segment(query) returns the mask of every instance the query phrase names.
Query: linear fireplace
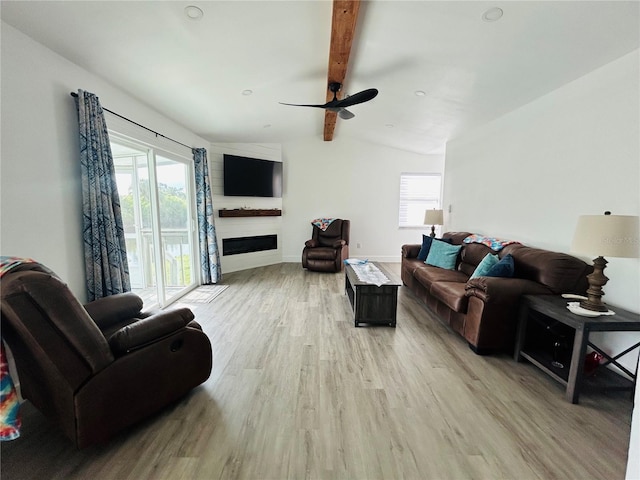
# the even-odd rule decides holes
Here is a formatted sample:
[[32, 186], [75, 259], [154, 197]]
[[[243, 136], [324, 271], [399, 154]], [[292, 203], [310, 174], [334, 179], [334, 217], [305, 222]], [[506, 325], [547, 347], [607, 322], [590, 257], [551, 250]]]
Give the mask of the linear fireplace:
[[223, 246], [223, 256], [247, 253], [260, 251], [277, 249], [277, 235], [273, 234], [271, 235], [267, 235], [246, 237], [228, 238], [222, 240]]

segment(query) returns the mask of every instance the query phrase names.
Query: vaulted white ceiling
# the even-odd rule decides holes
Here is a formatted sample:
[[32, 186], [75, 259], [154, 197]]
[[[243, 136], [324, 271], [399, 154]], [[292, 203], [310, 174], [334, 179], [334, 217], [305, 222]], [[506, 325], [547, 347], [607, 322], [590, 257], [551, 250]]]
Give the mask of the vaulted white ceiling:
[[[1, 19], [80, 66], [96, 74], [211, 142], [284, 142], [306, 138], [322, 138], [324, 113], [321, 109], [284, 106], [277, 102], [321, 104], [325, 102], [332, 8], [331, 1], [185, 1], [1, 1]], [[447, 140], [474, 126], [490, 121], [638, 48], [640, 41], [639, 2], [538, 1], [386, 1], [362, 2], [343, 92], [347, 94], [374, 87], [381, 91], [373, 101], [349, 108], [357, 116], [350, 120], [338, 119], [334, 138], [348, 137], [420, 153], [442, 153]], [[184, 12], [188, 5], [196, 5], [205, 13], [200, 20], [190, 20]], [[501, 7], [504, 16], [490, 23], [482, 18], [487, 9]]]

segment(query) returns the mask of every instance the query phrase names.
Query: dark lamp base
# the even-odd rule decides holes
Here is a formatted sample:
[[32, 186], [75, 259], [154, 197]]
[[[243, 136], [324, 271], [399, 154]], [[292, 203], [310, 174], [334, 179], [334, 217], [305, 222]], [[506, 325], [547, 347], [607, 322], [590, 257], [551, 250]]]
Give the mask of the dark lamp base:
[[587, 299], [580, 302], [580, 307], [588, 310], [602, 312], [608, 311], [607, 306], [603, 303], [601, 298], [604, 294], [602, 287], [607, 283], [608, 279], [603, 273], [603, 271], [606, 267], [607, 261], [601, 256], [593, 260], [594, 264], [594, 268], [593, 272], [587, 276], [589, 287], [587, 291]]
[[595, 303], [591, 302], [588, 300], [583, 300], [581, 301], [580, 302], [580, 307], [587, 310], [593, 311], [604, 312], [608, 311], [608, 308], [601, 300], [600, 303]]

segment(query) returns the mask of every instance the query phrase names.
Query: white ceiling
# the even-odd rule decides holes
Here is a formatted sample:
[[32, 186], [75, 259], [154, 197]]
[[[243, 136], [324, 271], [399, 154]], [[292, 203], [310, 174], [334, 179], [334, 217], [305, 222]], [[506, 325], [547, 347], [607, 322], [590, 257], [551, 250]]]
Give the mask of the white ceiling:
[[[105, 79], [156, 110], [212, 142], [284, 142], [306, 138], [322, 138], [324, 112], [319, 109], [284, 106], [277, 102], [321, 104], [325, 102], [332, 5], [330, 1], [98, 1], [1, 1], [1, 19], [80, 66]], [[380, 93], [373, 101], [349, 108], [357, 116], [350, 120], [338, 119], [334, 138], [348, 137], [420, 153], [442, 153], [446, 141], [471, 127], [492, 120], [524, 104], [638, 48], [640, 36], [639, 1], [585, 1], [384, 1], [363, 2], [344, 88], [346, 94], [377, 87]], [[505, 13], [497, 22], [482, 21], [483, 12], [498, 5]], [[194, 22], [183, 13], [186, 5], [198, 5], [204, 12], [203, 18]], [[417, 89], [425, 92], [424, 96], [415, 96]], [[241, 94], [249, 88], [253, 95]]]

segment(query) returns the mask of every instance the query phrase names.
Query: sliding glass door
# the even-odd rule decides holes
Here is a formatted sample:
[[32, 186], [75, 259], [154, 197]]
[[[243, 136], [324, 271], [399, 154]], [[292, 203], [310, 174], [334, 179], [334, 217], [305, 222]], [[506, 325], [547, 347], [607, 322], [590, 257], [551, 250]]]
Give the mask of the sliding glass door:
[[194, 227], [193, 212], [192, 166], [190, 162], [173, 155], [123, 140], [111, 140], [125, 231], [132, 289], [144, 299], [146, 308], [154, 304], [164, 306], [179, 297], [195, 285]]

